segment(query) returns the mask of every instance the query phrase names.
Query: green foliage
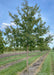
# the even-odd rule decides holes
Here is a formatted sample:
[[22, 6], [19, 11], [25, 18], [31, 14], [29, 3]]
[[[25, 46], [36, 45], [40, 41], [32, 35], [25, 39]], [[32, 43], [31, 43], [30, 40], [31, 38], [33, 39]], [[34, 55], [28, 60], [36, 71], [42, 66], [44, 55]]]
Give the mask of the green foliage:
[[5, 52], [14, 51], [14, 50], [10, 45], [9, 47], [5, 47], [5, 51], [4, 49]]
[[43, 38], [39, 38], [38, 43], [39, 50], [43, 51], [44, 50], [50, 50], [50, 48], [48, 44], [50, 42], [47, 41], [46, 43], [46, 37], [45, 39]]
[[45, 26], [46, 22], [43, 22], [41, 19], [37, 27], [37, 33], [36, 37], [37, 41], [37, 45], [42, 52], [42, 50], [46, 50], [50, 49], [48, 44], [51, 43], [52, 39], [53, 40], [51, 35], [50, 35], [45, 38], [43, 36], [48, 33], [46, 32], [49, 32], [49, 26], [47, 27]]
[[48, 35], [45, 39], [46, 44], [47, 43], [51, 43], [51, 42], [53, 39], [53, 35]]
[[45, 35], [43, 34], [45, 34], [49, 31], [48, 27], [49, 28], [49, 26], [47, 27], [45, 26], [46, 22], [43, 22], [41, 18], [39, 7], [36, 3], [36, 5], [32, 7], [33, 6], [29, 6], [27, 1], [25, 1], [22, 6], [21, 11], [20, 11], [18, 7], [17, 10], [18, 14], [16, 14], [12, 15], [9, 11], [9, 14], [13, 20], [12, 22], [15, 24], [15, 28], [14, 26], [7, 27], [5, 30], [5, 33], [4, 33], [6, 37], [6, 43], [10, 45], [12, 47], [14, 47], [14, 49], [18, 50], [19, 46], [27, 49], [24, 50], [28, 49], [27, 48], [27, 46], [29, 50], [34, 49], [35, 49], [36, 46], [38, 46], [40, 50], [43, 50], [45, 46], [47, 49], [48, 45], [48, 44], [51, 40], [51, 36], [46, 38], [47, 39], [41, 38], [39, 38]]
[[4, 41], [2, 36], [2, 32], [0, 30], [0, 54], [4, 52]]
[[[7, 39], [6, 38], [6, 42], [10, 44], [10, 46], [15, 47], [13, 48], [17, 48], [20, 46], [18, 45], [25, 47], [26, 49], [27, 45], [29, 48], [30, 46], [34, 47], [36, 42], [35, 41], [36, 30], [35, 25], [36, 27], [38, 23], [41, 18], [39, 15], [39, 6], [38, 8], [37, 3], [34, 7], [28, 6], [27, 0], [24, 5], [23, 3], [23, 8], [21, 9], [22, 13], [20, 12], [18, 8], [17, 7], [18, 15], [14, 14], [13, 16], [9, 11], [9, 14], [12, 18], [13, 19], [13, 23], [17, 24], [16, 25], [16, 27], [11, 26], [6, 28], [5, 31], [5, 33], [4, 33]], [[39, 18], [35, 19], [35, 16], [38, 12], [38, 17]], [[20, 19], [19, 16], [20, 15]], [[20, 13], [21, 13], [22, 14], [20, 14]]]
[[18, 51], [16, 50], [21, 51], [25, 51], [25, 48], [23, 47], [16, 47], [15, 50]]
[[54, 47], [51, 49], [54, 50]]

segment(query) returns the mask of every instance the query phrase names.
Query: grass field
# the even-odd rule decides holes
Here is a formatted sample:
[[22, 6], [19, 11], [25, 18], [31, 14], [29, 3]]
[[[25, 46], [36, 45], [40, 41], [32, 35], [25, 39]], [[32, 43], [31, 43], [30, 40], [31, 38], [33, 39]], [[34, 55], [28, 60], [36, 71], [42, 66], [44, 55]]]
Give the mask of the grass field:
[[[3, 65], [4, 65], [11, 62], [16, 61], [20, 59], [22, 59], [26, 57], [26, 54], [23, 54], [21, 55], [12, 56], [8, 57], [0, 58], [0, 66]], [[35, 55], [41, 53], [39, 52], [35, 53], [29, 53], [29, 56]]]
[[[17, 63], [1, 71], [0, 70], [0, 75], [17, 75], [17, 73], [22, 71], [26, 66], [26, 60], [24, 60], [19, 63]], [[9, 63], [13, 61], [15, 61], [19, 59], [22, 59], [26, 57], [26, 53], [25, 55], [17, 56], [14, 57], [14, 56], [9, 57], [7, 62], [7, 59], [6, 61], [7, 57], [6, 59], [5, 57], [1, 59], [2, 61], [0, 63], [0, 65], [3, 65]], [[30, 64], [37, 59], [37, 58], [46, 53], [47, 52], [43, 52], [39, 53], [41, 52], [38, 52], [34, 53], [30, 53], [29, 56], [32, 55], [38, 54], [35, 56], [33, 56], [29, 58], [29, 64]], [[4, 58], [6, 60], [5, 62], [4, 60]], [[2, 59], [3, 59], [3, 60], [2, 60]]]
[[51, 73], [54, 75], [54, 52], [51, 52]]
[[37, 75], [54, 75], [54, 52], [52, 51], [51, 51], [45, 60], [43, 65], [42, 66], [41, 70], [40, 71]]

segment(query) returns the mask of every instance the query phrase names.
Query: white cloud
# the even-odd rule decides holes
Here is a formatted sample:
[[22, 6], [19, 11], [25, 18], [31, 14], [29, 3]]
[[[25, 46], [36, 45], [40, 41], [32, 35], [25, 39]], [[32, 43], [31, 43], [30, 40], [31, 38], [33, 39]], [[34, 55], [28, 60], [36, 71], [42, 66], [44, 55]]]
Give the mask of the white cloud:
[[47, 22], [49, 20], [45, 17], [41, 16], [42, 20]]
[[54, 33], [50, 32], [48, 32], [47, 35], [54, 35]]
[[0, 28], [1, 30], [7, 27], [8, 26], [17, 26], [12, 22], [10, 23], [2, 23], [1, 27]]
[[[47, 22], [48, 20], [48, 18], [44, 17], [43, 16], [41, 13], [40, 17], [41, 15], [42, 20]], [[39, 14], [38, 13], [33, 16], [37, 19]]]

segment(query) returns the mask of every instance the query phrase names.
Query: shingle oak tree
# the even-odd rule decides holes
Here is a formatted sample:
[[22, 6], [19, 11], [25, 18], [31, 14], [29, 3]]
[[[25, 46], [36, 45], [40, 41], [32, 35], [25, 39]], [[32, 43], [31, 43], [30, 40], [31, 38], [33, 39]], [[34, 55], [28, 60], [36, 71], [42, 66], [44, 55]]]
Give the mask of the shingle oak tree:
[[[46, 30], [46, 28], [42, 26], [44, 24], [40, 25], [39, 26], [40, 26], [38, 29], [38, 25], [40, 23], [41, 24], [40, 21], [41, 19], [39, 7], [38, 7], [36, 3], [36, 5], [32, 7], [33, 6], [29, 6], [27, 1], [26, 0], [24, 4], [23, 2], [23, 4], [20, 12], [19, 8], [17, 8], [17, 10], [18, 14], [16, 14], [12, 15], [9, 11], [9, 14], [13, 20], [13, 22], [14, 22], [16, 26], [15, 27], [11, 26], [6, 28], [5, 30], [5, 34], [8, 39], [6, 40], [8, 41], [11, 46], [12, 44], [12, 47], [17, 47], [21, 46], [26, 48], [27, 54], [27, 72], [28, 70], [28, 55], [29, 47], [31, 47], [32, 45], [32, 47], [36, 46], [37, 42], [37, 39], [35, 39], [41, 35], [41, 37], [44, 33], [45, 34]], [[41, 33], [42, 31], [43, 33]], [[43, 28], [45, 29], [42, 29]]]

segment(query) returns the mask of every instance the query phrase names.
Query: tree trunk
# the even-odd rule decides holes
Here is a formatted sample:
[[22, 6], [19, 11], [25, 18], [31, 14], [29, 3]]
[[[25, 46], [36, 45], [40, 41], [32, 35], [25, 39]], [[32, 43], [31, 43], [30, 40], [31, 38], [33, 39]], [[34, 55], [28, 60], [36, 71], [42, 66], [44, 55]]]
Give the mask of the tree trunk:
[[29, 52], [28, 47], [27, 45], [27, 55], [26, 59], [27, 67], [27, 72], [29, 68], [28, 61], [28, 56]]

